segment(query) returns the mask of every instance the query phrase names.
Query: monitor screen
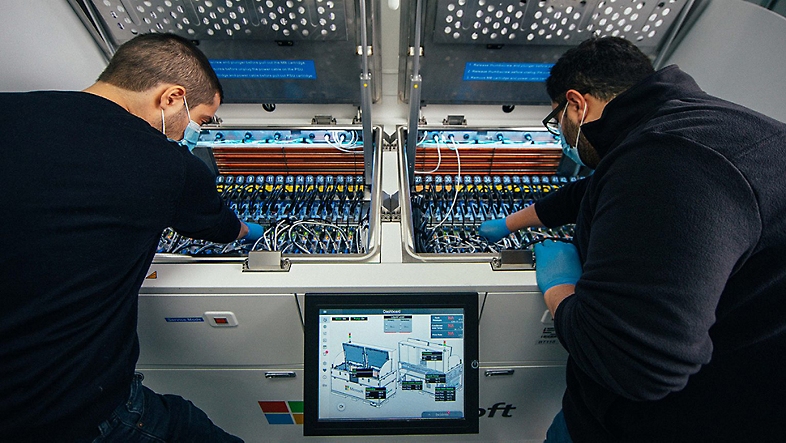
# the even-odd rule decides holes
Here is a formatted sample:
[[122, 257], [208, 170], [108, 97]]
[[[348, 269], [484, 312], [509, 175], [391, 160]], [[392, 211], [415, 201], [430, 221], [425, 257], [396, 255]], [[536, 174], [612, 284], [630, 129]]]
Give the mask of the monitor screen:
[[477, 293], [430, 294], [306, 294], [305, 310], [306, 316], [304, 403], [304, 435], [317, 435], [478, 433], [478, 337], [477, 333], [478, 305]]

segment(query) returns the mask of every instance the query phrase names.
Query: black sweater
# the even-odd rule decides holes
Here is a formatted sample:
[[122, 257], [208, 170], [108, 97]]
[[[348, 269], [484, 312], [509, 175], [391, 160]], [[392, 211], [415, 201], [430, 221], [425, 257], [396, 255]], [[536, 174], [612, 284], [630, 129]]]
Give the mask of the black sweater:
[[0, 94], [0, 121], [3, 141], [0, 168], [0, 291], [3, 309], [0, 325], [0, 441], [19, 441], [24, 435], [39, 441], [66, 441], [75, 435], [90, 434], [127, 396], [138, 354], [136, 329], [138, 292], [152, 260], [162, 230], [169, 225], [185, 235], [221, 242], [234, 241], [241, 227], [236, 217], [221, 201], [215, 189], [215, 179], [203, 163], [141, 119], [108, 100], [80, 91]]
[[687, 74], [670, 65], [610, 101], [599, 120], [582, 125], [582, 131], [602, 157], [593, 175], [535, 204], [537, 213], [547, 227], [576, 222], [575, 241], [584, 268], [574, 294], [561, 302], [555, 317], [557, 335], [570, 354], [563, 407], [568, 428], [575, 442], [629, 441], [634, 442], [705, 441], [709, 442], [786, 441], [786, 180], [786, 125], [742, 107], [705, 94]]

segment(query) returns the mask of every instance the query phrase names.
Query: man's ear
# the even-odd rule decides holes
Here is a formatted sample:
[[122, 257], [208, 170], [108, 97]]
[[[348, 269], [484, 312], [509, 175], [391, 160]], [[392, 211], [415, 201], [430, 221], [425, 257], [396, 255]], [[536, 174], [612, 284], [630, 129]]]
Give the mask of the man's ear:
[[566, 93], [566, 98], [567, 102], [566, 107], [568, 108], [567, 112], [577, 114], [579, 120], [582, 116], [586, 104], [586, 98], [581, 93], [574, 89], [569, 89]]
[[162, 88], [158, 95], [159, 107], [165, 110], [172, 107], [182, 107], [186, 91], [184, 87], [179, 85], [170, 85]]

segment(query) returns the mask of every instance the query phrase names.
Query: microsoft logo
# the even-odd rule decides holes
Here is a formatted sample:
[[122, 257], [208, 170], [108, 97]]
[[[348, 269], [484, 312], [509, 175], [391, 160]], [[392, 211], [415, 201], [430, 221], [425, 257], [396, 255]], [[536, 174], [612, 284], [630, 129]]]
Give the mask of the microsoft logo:
[[303, 425], [303, 401], [258, 401], [259, 404], [269, 424], [274, 425], [294, 424]]

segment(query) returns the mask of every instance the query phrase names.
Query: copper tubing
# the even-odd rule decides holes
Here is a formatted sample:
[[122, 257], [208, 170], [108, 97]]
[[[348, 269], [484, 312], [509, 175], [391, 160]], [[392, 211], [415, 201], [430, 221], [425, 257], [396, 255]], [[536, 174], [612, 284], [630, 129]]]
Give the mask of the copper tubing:
[[[213, 146], [213, 152], [219, 171], [224, 174], [361, 174], [364, 170], [364, 156], [362, 150], [343, 152], [330, 146], [299, 146], [276, 145], [270, 146], [241, 147], [235, 146]], [[463, 145], [459, 144], [461, 174], [480, 174], [493, 175], [516, 174], [554, 174], [562, 156], [560, 148], [555, 147], [503, 146]], [[442, 157], [440, 162], [437, 151], [432, 147], [417, 149], [414, 168], [417, 173], [434, 170], [439, 163], [439, 169], [433, 173], [450, 175], [458, 173], [458, 162], [454, 152], [446, 146], [442, 148]]]
[[291, 147], [283, 145], [282, 146], [244, 147], [214, 147], [213, 152], [219, 171], [224, 174], [361, 174], [364, 170], [364, 155], [362, 149], [351, 152], [343, 152], [328, 146]]
[[[459, 145], [461, 173], [466, 174], [503, 175], [508, 174], [552, 174], [556, 171], [562, 156], [561, 150], [557, 148], [509, 146], [502, 147], [498, 146], [490, 147], [474, 145]], [[454, 152], [446, 146], [442, 148], [441, 162], [435, 148], [431, 147], [427, 148], [419, 147], [416, 153], [415, 166], [416, 173], [424, 174], [440, 167], [432, 174], [443, 175], [450, 175], [458, 173], [458, 161]]]

